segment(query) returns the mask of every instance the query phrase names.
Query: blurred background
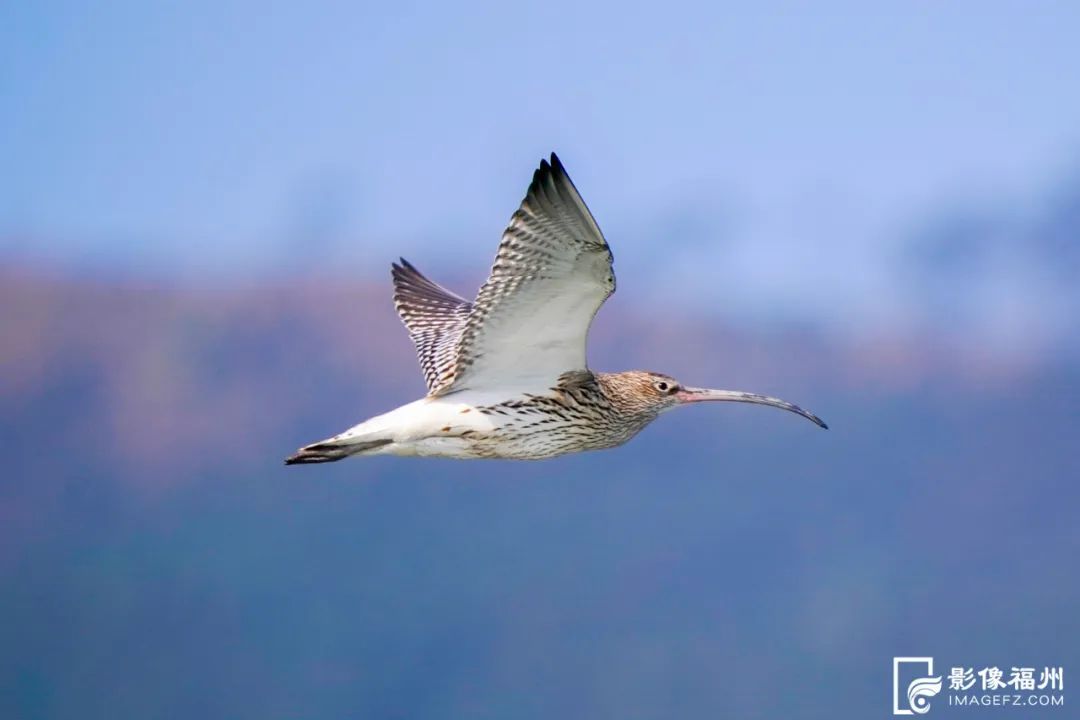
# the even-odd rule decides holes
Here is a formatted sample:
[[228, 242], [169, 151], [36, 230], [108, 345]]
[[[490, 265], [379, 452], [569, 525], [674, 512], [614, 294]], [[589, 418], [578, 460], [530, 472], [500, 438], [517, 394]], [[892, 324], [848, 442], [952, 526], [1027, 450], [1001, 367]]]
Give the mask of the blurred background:
[[[1068, 3], [670, 3], [648, 8], [555, 2], [502, 5], [185, 3], [6, 3], [0, 10], [0, 353], [0, 716], [7, 718], [295, 717], [432, 718], [888, 717], [892, 656], [931, 655], [948, 666], [1064, 666], [1066, 681], [1080, 670], [1079, 488], [1080, 290], [1080, 9]], [[829, 433], [787, 414], [746, 406], [706, 406], [669, 414], [621, 449], [534, 463], [375, 459], [285, 469], [281, 460], [295, 448], [423, 394], [422, 379], [390, 299], [389, 264], [401, 254], [462, 295], [473, 295], [539, 159], [557, 150], [613, 246], [620, 289], [596, 318], [588, 354], [594, 368], [663, 370], [689, 383], [765, 392], [805, 405], [830, 422]]]

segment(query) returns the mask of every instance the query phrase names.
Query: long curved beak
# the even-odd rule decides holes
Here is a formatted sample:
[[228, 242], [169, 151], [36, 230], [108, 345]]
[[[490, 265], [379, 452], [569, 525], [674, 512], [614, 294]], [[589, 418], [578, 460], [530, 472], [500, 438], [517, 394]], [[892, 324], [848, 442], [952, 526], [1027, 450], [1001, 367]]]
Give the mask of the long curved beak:
[[823, 429], [828, 429], [827, 424], [815, 415], [795, 405], [779, 399], [758, 394], [736, 391], [686, 387], [677, 392], [676, 396], [682, 404], [707, 401], [726, 401], [759, 404], [775, 407], [795, 413], [813, 422]]

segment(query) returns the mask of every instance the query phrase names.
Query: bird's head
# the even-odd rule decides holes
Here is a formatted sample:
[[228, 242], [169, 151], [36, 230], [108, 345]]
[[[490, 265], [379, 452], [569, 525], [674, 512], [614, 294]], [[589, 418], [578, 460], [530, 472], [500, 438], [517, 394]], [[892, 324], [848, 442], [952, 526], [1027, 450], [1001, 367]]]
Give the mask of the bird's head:
[[610, 393], [631, 412], [656, 415], [676, 407], [704, 401], [723, 401], [759, 404], [783, 409], [797, 414], [826, 429], [827, 425], [815, 415], [793, 404], [776, 398], [748, 392], [690, 387], [665, 374], [646, 371], [630, 371], [604, 375], [604, 381]]

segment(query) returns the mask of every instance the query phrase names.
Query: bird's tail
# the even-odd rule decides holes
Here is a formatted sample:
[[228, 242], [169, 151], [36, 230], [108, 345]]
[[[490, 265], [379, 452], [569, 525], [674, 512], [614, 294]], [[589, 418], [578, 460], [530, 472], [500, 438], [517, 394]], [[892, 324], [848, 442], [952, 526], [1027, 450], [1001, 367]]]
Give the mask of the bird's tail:
[[333, 462], [350, 456], [360, 454], [384, 446], [394, 441], [390, 439], [379, 439], [363, 441], [330, 439], [303, 447], [285, 460], [285, 465]]

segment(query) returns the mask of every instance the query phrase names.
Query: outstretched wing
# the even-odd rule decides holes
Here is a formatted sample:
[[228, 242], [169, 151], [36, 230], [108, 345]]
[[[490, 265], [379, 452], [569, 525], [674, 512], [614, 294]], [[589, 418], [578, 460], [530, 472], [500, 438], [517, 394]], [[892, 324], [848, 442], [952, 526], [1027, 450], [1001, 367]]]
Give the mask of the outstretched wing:
[[456, 361], [449, 382], [431, 387], [432, 396], [469, 388], [548, 388], [565, 372], [586, 369], [586, 339], [593, 317], [607, 297], [616, 289], [610, 249], [599, 228], [556, 155], [552, 153], [550, 163], [542, 161], [523, 200], [503, 235], [490, 276], [481, 288], [457, 340]]
[[392, 268], [395, 306], [413, 341], [429, 393], [433, 394], [453, 379], [457, 360], [457, 348], [472, 306], [469, 302], [429, 280], [402, 257], [399, 264], [393, 263]]

